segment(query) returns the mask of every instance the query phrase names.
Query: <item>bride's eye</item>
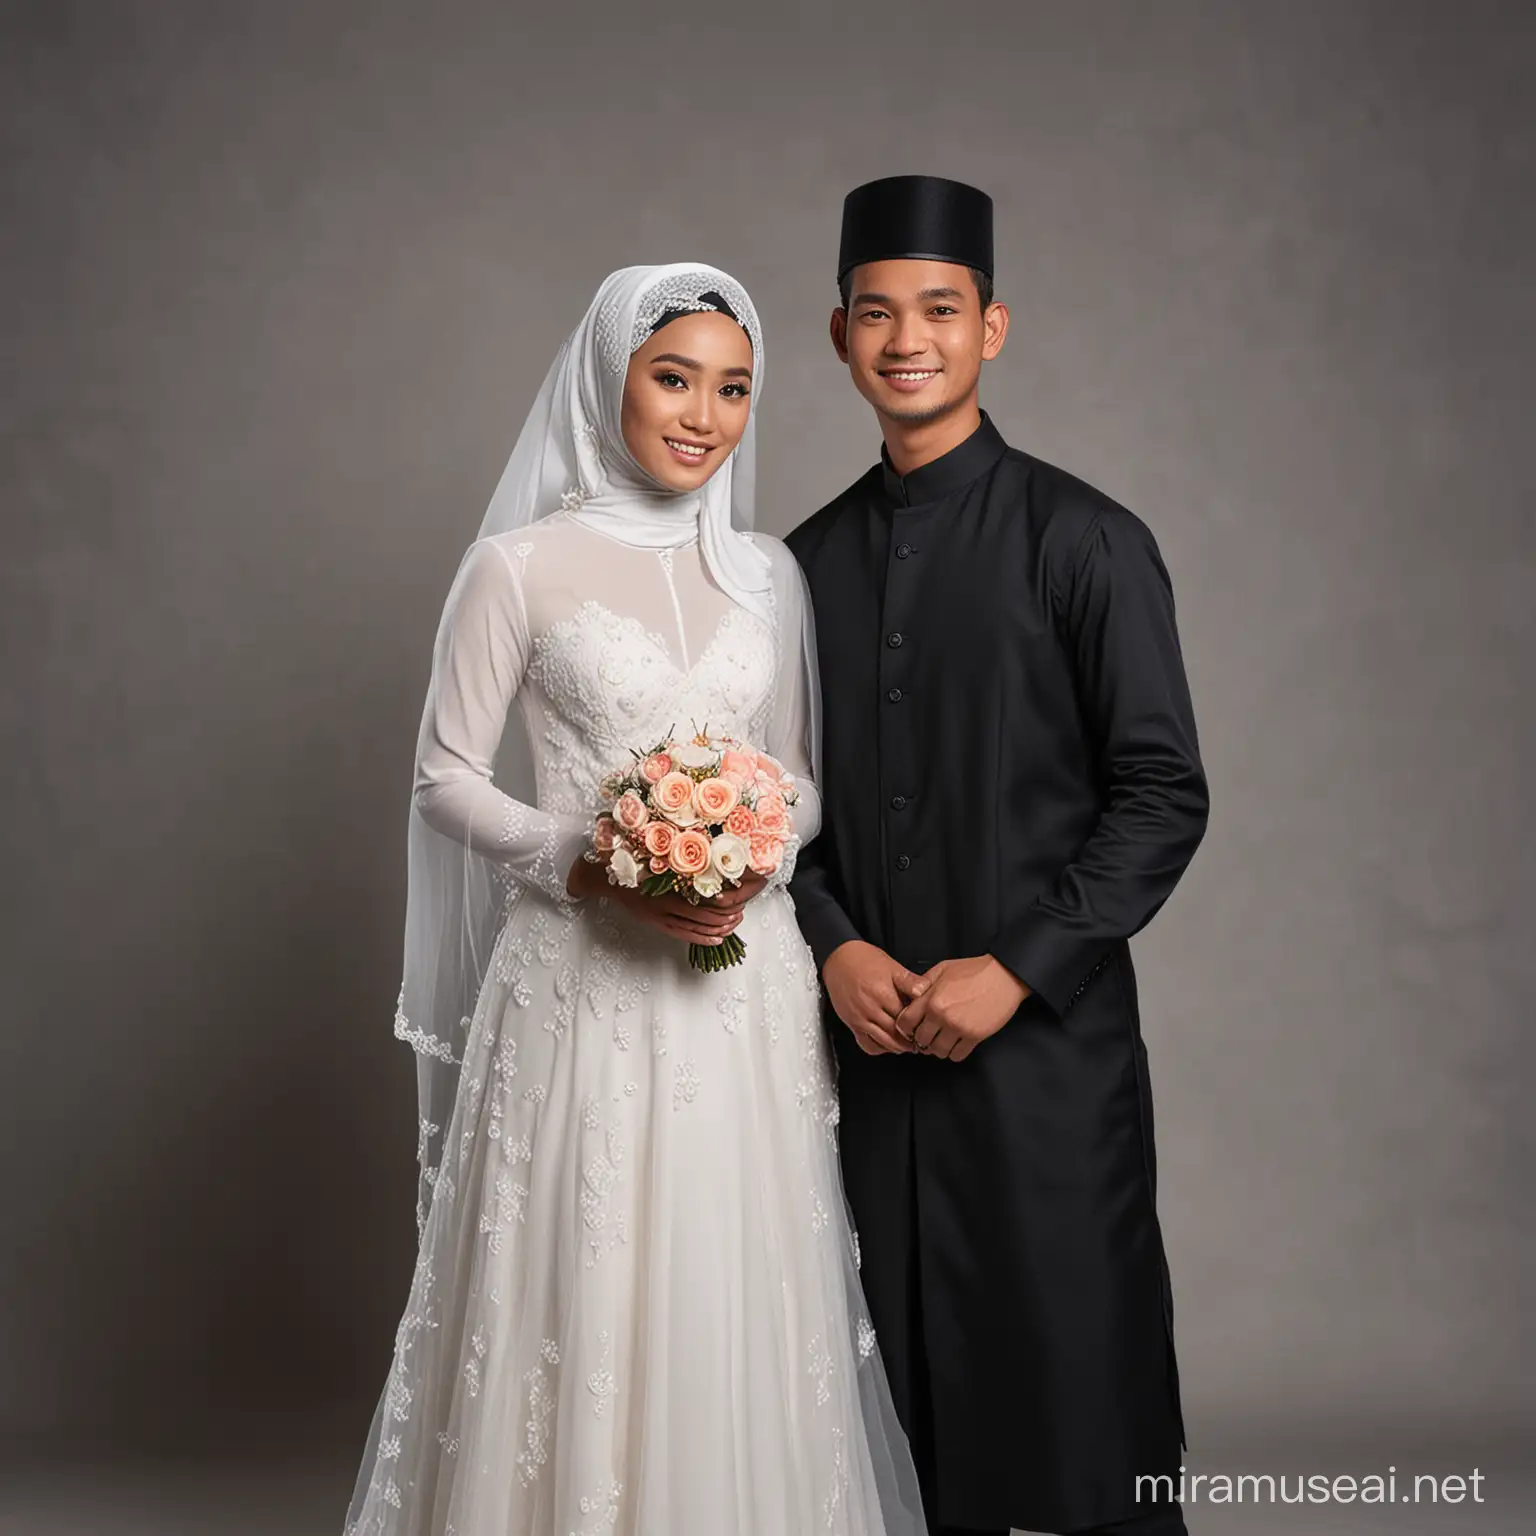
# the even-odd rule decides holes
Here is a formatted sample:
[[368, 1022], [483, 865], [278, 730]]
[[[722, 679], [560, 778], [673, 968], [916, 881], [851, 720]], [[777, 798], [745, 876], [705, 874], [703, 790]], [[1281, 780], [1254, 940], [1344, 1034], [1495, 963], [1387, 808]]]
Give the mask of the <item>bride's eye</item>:
[[738, 383], [730, 383], [723, 387], [720, 392], [723, 395], [735, 398], [745, 398], [749, 392], [746, 385]]
[[672, 371], [667, 371], [657, 376], [657, 381], [668, 388], [687, 387], [687, 382], [679, 373]]

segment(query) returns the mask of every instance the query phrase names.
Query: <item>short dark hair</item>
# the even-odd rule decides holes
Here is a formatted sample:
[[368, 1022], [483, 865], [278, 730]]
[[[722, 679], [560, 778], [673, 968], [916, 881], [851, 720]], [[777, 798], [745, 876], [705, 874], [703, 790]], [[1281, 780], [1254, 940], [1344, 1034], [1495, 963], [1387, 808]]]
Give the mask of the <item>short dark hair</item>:
[[[994, 300], [994, 285], [992, 276], [978, 268], [972, 267], [967, 269], [970, 273], [978, 293], [981, 308], [984, 312]], [[846, 310], [850, 305], [853, 274], [856, 268], [852, 268], [840, 279], [839, 285], [842, 307]]]

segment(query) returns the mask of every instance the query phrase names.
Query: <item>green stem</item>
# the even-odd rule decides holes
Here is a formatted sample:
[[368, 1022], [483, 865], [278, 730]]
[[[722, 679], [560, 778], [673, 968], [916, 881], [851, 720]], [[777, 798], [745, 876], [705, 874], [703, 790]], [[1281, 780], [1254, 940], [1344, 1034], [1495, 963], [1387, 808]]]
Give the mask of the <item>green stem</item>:
[[691, 943], [689, 947], [689, 961], [693, 968], [708, 973], [716, 972], [741, 963], [745, 956], [746, 946], [741, 938], [734, 933], [727, 936], [719, 945], [711, 946]]

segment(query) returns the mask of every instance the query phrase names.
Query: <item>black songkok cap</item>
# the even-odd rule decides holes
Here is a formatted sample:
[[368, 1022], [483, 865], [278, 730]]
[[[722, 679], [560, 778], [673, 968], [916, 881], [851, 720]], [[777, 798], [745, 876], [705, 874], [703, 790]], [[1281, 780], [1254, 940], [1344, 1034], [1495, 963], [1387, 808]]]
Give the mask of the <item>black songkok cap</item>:
[[863, 185], [848, 193], [844, 203], [838, 269], [839, 282], [853, 266], [875, 261], [904, 258], [937, 260], [973, 267], [993, 276], [993, 202], [989, 196], [975, 187], [945, 178], [913, 175], [883, 178]]

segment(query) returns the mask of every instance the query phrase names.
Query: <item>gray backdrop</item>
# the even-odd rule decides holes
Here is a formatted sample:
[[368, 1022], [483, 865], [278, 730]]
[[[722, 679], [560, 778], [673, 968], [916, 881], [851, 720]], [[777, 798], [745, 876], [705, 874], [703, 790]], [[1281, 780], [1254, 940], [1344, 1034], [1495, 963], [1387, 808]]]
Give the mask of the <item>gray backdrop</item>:
[[760, 507], [783, 533], [872, 462], [877, 430], [825, 342], [841, 194], [863, 178], [916, 169], [973, 179], [997, 198], [998, 285], [1014, 327], [983, 397], [1011, 441], [1093, 480], [1150, 522], [1171, 566], [1214, 799], [1211, 833], [1177, 895], [1139, 944], [1189, 1428], [1195, 1441], [1297, 1429], [1330, 1446], [1397, 1433], [1477, 1448], [1531, 1426], [1530, 1062], [1533, 994], [1531, 486], [1532, 24], [1517, 4], [1196, 3], [677, 7], [215, 3], [49, 3], [4, 7], [3, 694], [3, 1234], [0, 1250], [0, 1429], [30, 1445], [182, 1447], [329, 1433], [352, 1455], [382, 1378], [414, 1248], [412, 1062], [392, 1039], [413, 738], [439, 605], [550, 356], [610, 267], [690, 256], [728, 267], [754, 291], [768, 334]]

